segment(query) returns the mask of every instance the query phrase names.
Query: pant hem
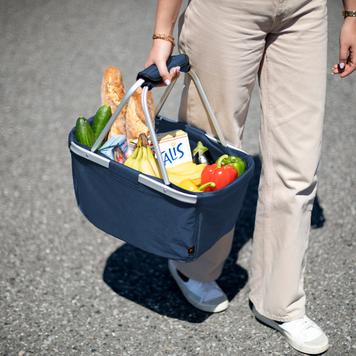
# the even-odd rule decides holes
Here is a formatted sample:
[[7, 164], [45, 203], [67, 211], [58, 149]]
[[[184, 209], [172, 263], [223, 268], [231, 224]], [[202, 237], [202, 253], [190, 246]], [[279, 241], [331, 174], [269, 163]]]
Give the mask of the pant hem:
[[302, 311], [292, 315], [284, 315], [286, 316], [277, 315], [267, 312], [254, 301], [253, 298], [249, 298], [250, 301], [253, 305], [259, 314], [260, 314], [269, 319], [276, 321], [283, 322], [287, 322], [299, 319], [304, 317], [305, 313], [306, 312]]

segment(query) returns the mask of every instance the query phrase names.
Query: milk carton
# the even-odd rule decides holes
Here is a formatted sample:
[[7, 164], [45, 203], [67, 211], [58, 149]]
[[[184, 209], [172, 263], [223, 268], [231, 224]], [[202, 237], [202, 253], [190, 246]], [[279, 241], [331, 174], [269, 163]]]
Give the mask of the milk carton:
[[166, 132], [157, 135], [159, 145], [163, 160], [166, 167], [174, 166], [185, 162], [192, 161], [192, 157], [187, 133], [181, 130], [176, 130], [172, 131]]

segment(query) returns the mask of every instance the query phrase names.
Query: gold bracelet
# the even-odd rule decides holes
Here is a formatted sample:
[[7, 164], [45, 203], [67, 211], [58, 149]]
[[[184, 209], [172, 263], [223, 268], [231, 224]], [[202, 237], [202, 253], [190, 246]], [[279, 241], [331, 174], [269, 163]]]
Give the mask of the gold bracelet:
[[152, 38], [153, 40], [158, 39], [165, 40], [169, 42], [173, 45], [174, 48], [175, 44], [175, 41], [173, 36], [165, 34], [153, 34]]
[[354, 10], [348, 11], [346, 10], [342, 12], [342, 13], [344, 17], [344, 18], [349, 17], [356, 17], [356, 10]]

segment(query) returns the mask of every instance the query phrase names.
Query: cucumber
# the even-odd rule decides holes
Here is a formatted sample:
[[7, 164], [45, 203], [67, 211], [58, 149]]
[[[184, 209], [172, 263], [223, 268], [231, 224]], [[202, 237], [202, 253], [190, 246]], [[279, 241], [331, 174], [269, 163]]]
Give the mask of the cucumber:
[[110, 106], [106, 105], [102, 105], [97, 111], [95, 115], [93, 120], [92, 127], [94, 135], [94, 141], [98, 138], [101, 132], [104, 128], [109, 120], [112, 114]]
[[75, 137], [78, 142], [91, 148], [94, 142], [94, 134], [92, 128], [87, 120], [83, 117], [79, 117], [76, 122], [75, 133]]

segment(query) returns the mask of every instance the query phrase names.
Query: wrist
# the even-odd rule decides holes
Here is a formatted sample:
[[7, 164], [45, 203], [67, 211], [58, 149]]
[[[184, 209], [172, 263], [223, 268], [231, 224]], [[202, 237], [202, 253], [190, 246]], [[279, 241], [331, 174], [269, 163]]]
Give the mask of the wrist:
[[356, 24], [356, 17], [345, 17], [344, 20], [344, 24]]

